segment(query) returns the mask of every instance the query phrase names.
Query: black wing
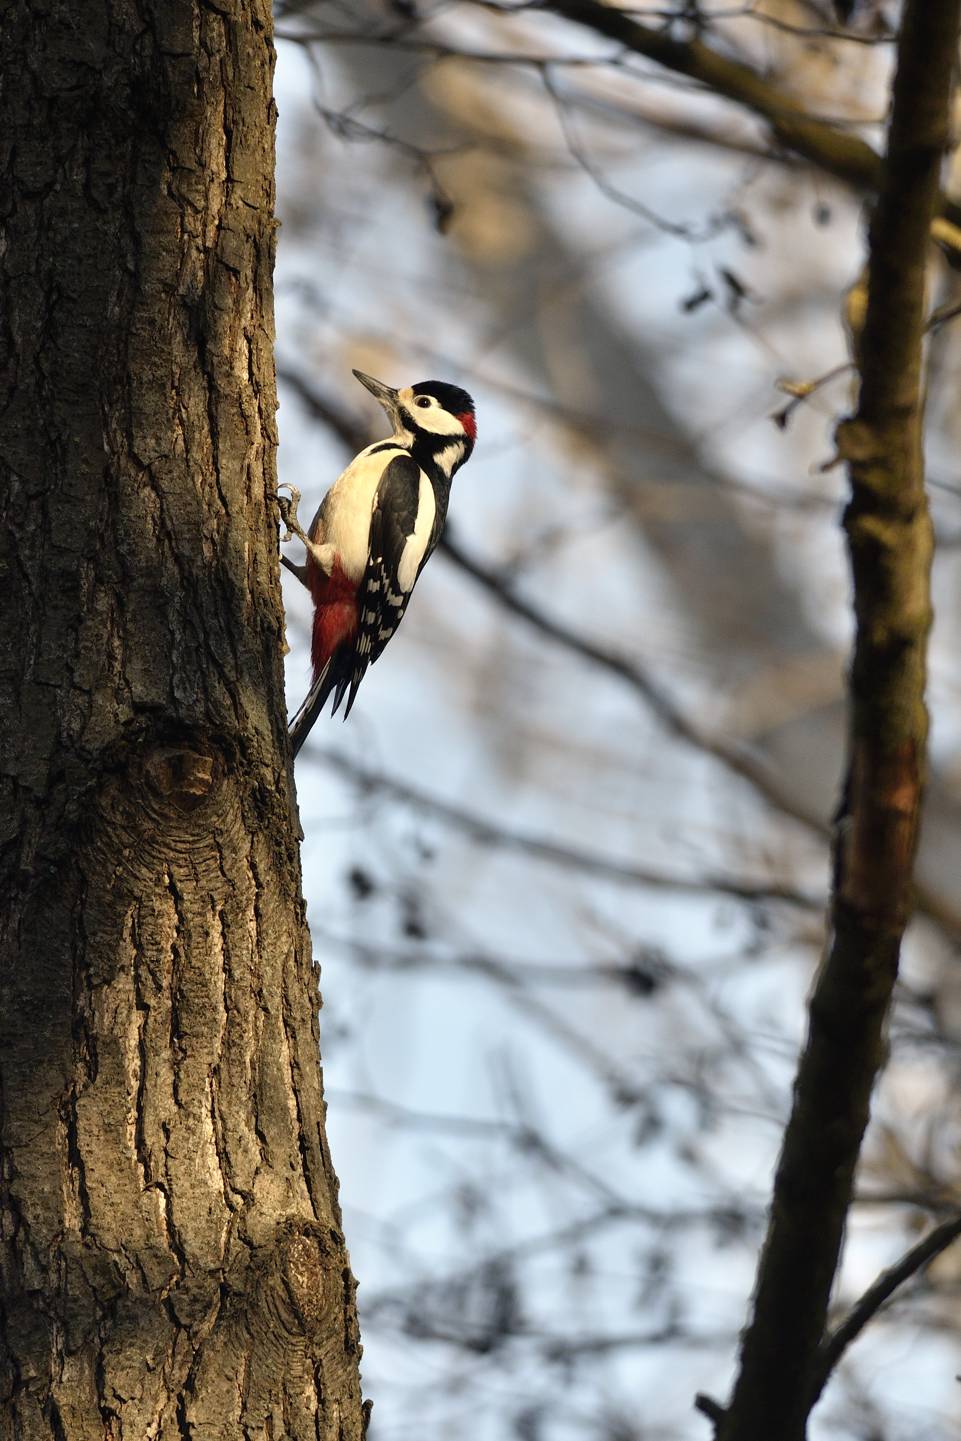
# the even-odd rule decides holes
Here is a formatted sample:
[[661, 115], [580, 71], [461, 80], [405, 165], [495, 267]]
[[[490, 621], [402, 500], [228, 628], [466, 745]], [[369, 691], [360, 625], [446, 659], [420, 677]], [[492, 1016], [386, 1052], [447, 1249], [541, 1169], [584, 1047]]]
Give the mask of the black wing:
[[[409, 555], [409, 546], [418, 544], [415, 534], [418, 525], [422, 475], [419, 465], [408, 455], [398, 455], [386, 467], [377, 492], [370, 526], [367, 569], [358, 592], [358, 631], [354, 649], [354, 666], [349, 682], [349, 699], [344, 713], [348, 715], [368, 665], [377, 660], [403, 618], [415, 582], [436, 540], [432, 523], [423, 544], [423, 555]], [[406, 556], [408, 566], [416, 564], [413, 579], [405, 591], [398, 576]], [[334, 703], [335, 711], [347, 687], [346, 683]]]

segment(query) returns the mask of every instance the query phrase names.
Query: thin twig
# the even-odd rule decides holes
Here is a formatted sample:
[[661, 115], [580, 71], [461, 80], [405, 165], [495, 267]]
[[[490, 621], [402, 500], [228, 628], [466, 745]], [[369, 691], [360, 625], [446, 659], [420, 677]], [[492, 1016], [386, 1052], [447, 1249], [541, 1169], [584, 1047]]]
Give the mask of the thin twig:
[[363, 789], [389, 795], [466, 833], [477, 843], [511, 851], [522, 852], [549, 863], [618, 884], [698, 894], [720, 893], [749, 903], [778, 902], [817, 912], [823, 906], [820, 898], [778, 881], [751, 881], [710, 871], [691, 876], [674, 875], [657, 869], [624, 862], [564, 844], [536, 834], [510, 830], [406, 782], [364, 767], [339, 750], [315, 748], [311, 754]]
[[[806, 113], [797, 98], [740, 61], [730, 58], [697, 37], [681, 41], [669, 29], [642, 24], [621, 8], [594, 0], [536, 0], [536, 4], [510, 6], [510, 14], [533, 9], [549, 11], [614, 41], [670, 71], [696, 81], [710, 91], [742, 106], [766, 122], [778, 143], [837, 178], [863, 191], [877, 190], [881, 171], [881, 157], [867, 142], [824, 119]], [[961, 224], [961, 206], [941, 196], [939, 208], [954, 224]], [[486, 0], [472, 0], [481, 8], [502, 12], [503, 8]]]
[[918, 1242], [894, 1265], [882, 1273], [863, 1294], [842, 1322], [822, 1343], [818, 1351], [814, 1401], [819, 1397], [827, 1381], [846, 1350], [897, 1289], [945, 1250], [961, 1235], [961, 1213], [941, 1223]]

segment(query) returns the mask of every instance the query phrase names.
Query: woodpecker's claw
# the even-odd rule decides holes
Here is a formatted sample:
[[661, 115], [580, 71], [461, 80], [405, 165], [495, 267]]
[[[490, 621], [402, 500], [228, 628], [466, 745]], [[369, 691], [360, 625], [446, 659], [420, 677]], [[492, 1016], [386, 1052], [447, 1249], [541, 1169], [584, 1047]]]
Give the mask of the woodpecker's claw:
[[[300, 489], [285, 481], [279, 485], [277, 491], [272, 493], [272, 497], [277, 503], [280, 518], [286, 532], [281, 538], [281, 543], [286, 543], [297, 537], [308, 545], [308, 538], [299, 522], [298, 507], [301, 497]], [[289, 491], [289, 496], [281, 494], [285, 490]]]
[[[331, 544], [318, 544], [303, 530], [298, 518], [297, 509], [301, 494], [298, 488], [284, 481], [272, 497], [276, 501], [285, 533], [281, 538], [281, 543], [286, 543], [295, 537], [301, 540], [308, 552], [309, 557], [327, 576], [331, 574], [336, 552]], [[285, 556], [281, 556], [282, 563], [304, 583], [308, 584], [306, 567], [296, 565]], [[284, 488], [290, 492], [289, 497], [280, 493]]]

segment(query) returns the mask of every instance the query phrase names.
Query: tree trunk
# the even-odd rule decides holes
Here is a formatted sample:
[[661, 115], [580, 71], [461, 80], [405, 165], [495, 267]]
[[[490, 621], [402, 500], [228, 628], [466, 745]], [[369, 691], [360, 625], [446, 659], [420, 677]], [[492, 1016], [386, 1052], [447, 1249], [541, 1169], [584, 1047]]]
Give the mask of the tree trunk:
[[906, 0], [901, 12], [887, 145], [869, 236], [867, 303], [860, 348], [858, 412], [840, 423], [836, 433], [838, 455], [847, 462], [851, 493], [844, 517], [853, 581], [855, 640], [849, 679], [848, 753], [833, 846], [834, 873], [827, 943], [811, 994], [807, 1038], [798, 1064], [792, 1104], [776, 1171], [768, 1229], [758, 1268], [751, 1321], [742, 1337], [740, 1363], [729, 1409], [716, 1426], [717, 1441], [806, 1441], [810, 1413], [825, 1383], [826, 1324], [872, 1093], [887, 1053], [887, 1022], [899, 965], [902, 938], [913, 904], [913, 873], [927, 763], [928, 717], [925, 700], [927, 646], [932, 617], [930, 579], [933, 537], [926, 496], [923, 448], [923, 358], [927, 319], [926, 286], [931, 224], [941, 205], [941, 172], [950, 147], [961, 0]]
[[364, 1431], [353, 1289], [324, 1131], [314, 971], [304, 917], [284, 716], [274, 483], [272, 43], [268, 0], [10, 0], [0, 8], [0, 878], [0, 1437], [78, 1441], [160, 1438], [319, 1438], [358, 1441]]

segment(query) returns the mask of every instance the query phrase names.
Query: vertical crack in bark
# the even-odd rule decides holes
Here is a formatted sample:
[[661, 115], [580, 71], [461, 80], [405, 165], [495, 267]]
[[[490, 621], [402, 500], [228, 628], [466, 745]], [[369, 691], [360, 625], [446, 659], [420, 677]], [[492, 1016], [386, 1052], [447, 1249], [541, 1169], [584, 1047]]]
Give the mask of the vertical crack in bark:
[[314, 1169], [309, 1147], [309, 1131], [303, 1109], [301, 1094], [303, 1079], [297, 1051], [297, 1031], [291, 1011], [293, 996], [302, 994], [303, 987], [297, 985], [302, 968], [297, 966], [296, 953], [291, 949], [286, 958], [284, 967], [285, 981], [283, 996], [282, 1018], [285, 1044], [284, 1049], [290, 1092], [294, 1103], [296, 1119], [296, 1133], [303, 1176], [312, 1203], [314, 1219], [318, 1221], [323, 1220], [318, 1211]]
[[136, 1021], [136, 1081], [134, 1105], [134, 1145], [144, 1191], [157, 1183], [146, 1138], [147, 1127], [146, 1112], [147, 1081], [149, 1069], [149, 1055], [147, 1039], [151, 1008], [144, 994], [143, 977], [143, 963], [140, 956], [135, 914], [131, 911], [129, 925], [129, 953], [131, 957]]
[[219, 958], [222, 970], [223, 1004], [223, 1022], [219, 1034], [217, 1056], [210, 1071], [210, 1118], [216, 1151], [222, 1174], [224, 1204], [232, 1212], [240, 1210], [249, 1196], [237, 1182], [231, 1158], [228, 1131], [221, 1114], [220, 1099], [221, 1078], [230, 1016], [229, 989], [230, 985], [229, 962], [231, 946], [226, 909], [221, 905], [217, 911], [216, 920], [221, 941]]
[[172, 903], [173, 917], [173, 926], [168, 942], [170, 990], [169, 1017], [170, 1054], [172, 1059], [172, 1097], [176, 1110], [183, 1110], [184, 1098], [181, 1093], [182, 1077], [182, 1064], [186, 1050], [183, 1037], [183, 1028], [180, 1015], [180, 1006], [183, 989], [182, 975], [184, 946], [189, 947], [190, 938], [187, 929], [186, 919], [180, 901], [176, 884], [170, 867], [164, 867], [163, 883]]
[[78, 1140], [77, 1090], [72, 1086], [64, 1099], [61, 1113], [65, 1129], [68, 1181], [75, 1192], [79, 1205], [79, 1220], [78, 1229], [81, 1240], [91, 1233], [91, 1206], [86, 1184], [83, 1155]]
[[[260, 1102], [260, 1076], [255, 1070], [251, 1075], [251, 1111], [253, 1126], [260, 1153], [260, 1162], [257, 1173], [271, 1165], [270, 1145]], [[248, 883], [251, 889], [251, 918], [253, 954], [258, 954], [267, 940], [260, 913], [260, 888], [252, 854], [245, 857]], [[269, 1014], [260, 980], [255, 971], [251, 976], [253, 998], [255, 1003], [254, 1022], [257, 1034], [257, 1052], [259, 1056], [264, 1054], [266, 1029], [265, 1023]]]

